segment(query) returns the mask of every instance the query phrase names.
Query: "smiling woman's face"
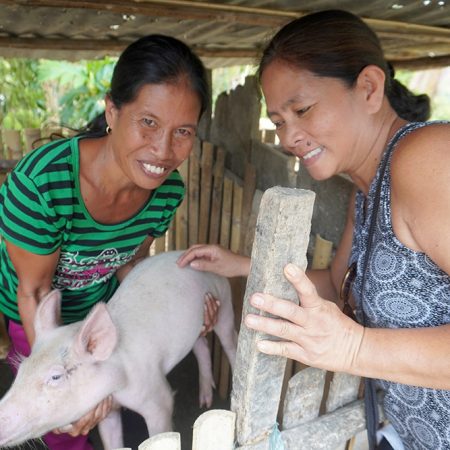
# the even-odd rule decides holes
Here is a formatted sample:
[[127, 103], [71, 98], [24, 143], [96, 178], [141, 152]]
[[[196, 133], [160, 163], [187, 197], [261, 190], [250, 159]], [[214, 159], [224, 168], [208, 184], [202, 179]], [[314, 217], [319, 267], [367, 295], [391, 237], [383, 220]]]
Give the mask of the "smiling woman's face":
[[189, 155], [193, 147], [201, 107], [199, 97], [185, 80], [170, 84], [149, 84], [142, 87], [134, 101], [124, 105], [118, 110], [109, 99], [106, 106], [108, 122], [112, 130], [109, 137], [116, 160], [127, 178], [143, 189], [153, 190], [160, 186], [173, 170], [177, 168]]
[[261, 83], [269, 117], [275, 125], [280, 142], [286, 150], [298, 157], [314, 179], [326, 179], [338, 173], [347, 171], [358, 162], [357, 148], [360, 141], [363, 125], [365, 119], [360, 98], [356, 90], [348, 88], [343, 82], [335, 78], [315, 76], [312, 72], [296, 68], [276, 59], [266, 67], [261, 77]]

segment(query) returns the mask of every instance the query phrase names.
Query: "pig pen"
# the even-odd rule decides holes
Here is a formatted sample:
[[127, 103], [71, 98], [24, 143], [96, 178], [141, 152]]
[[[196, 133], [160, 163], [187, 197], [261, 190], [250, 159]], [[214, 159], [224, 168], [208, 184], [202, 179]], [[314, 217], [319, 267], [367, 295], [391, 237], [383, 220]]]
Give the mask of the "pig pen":
[[[192, 446], [192, 429], [194, 422], [206, 409], [200, 409], [198, 405], [198, 371], [196, 359], [191, 351], [172, 371], [168, 376], [169, 382], [175, 393], [174, 416], [173, 415], [174, 430], [181, 434], [181, 444], [182, 450], [190, 450]], [[124, 446], [136, 449], [141, 442], [148, 438], [146, 426], [141, 416], [129, 410], [122, 410], [122, 416], [124, 431]], [[9, 366], [3, 358], [0, 362], [0, 398], [8, 390], [13, 378]], [[230, 409], [230, 403], [228, 399], [222, 399], [215, 390], [212, 409]], [[48, 448], [37, 441], [30, 441], [30, 444], [10, 448], [10, 450], [23, 450], [27, 448], [41, 450]], [[95, 429], [89, 434], [94, 450], [104, 450], [97, 432]]]

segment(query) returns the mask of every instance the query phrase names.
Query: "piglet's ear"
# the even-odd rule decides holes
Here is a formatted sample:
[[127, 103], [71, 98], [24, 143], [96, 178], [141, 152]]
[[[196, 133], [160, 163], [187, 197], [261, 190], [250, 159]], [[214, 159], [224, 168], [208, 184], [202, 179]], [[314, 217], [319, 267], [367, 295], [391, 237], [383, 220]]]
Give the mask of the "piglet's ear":
[[44, 296], [40, 301], [37, 308], [34, 323], [35, 333], [37, 338], [45, 332], [54, 329], [60, 325], [61, 296], [60, 292], [57, 290], [53, 290]]
[[84, 321], [81, 328], [76, 337], [74, 350], [79, 356], [90, 355], [96, 360], [101, 361], [108, 359], [117, 344], [118, 337], [116, 328], [104, 303], [98, 303], [91, 311]]

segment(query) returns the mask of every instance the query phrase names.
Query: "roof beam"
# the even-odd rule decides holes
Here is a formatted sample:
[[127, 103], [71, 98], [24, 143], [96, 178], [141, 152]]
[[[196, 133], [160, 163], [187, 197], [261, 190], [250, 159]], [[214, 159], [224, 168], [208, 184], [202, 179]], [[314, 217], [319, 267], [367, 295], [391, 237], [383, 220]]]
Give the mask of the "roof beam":
[[[86, 39], [28, 38], [4, 37], [0, 37], [0, 48], [29, 49], [34, 50], [38, 49], [68, 51], [97, 51], [100, 53], [110, 52], [116, 54], [120, 53], [126, 46], [130, 44], [130, 41], [113, 40], [109, 39], [96, 40]], [[208, 47], [192, 46], [192, 48], [198, 56], [203, 57], [234, 58], [254, 58], [259, 55], [259, 51], [252, 48], [212, 48]]]
[[[118, 55], [129, 43], [124, 41], [114, 40], [62, 39], [28, 38], [0, 37], [0, 48], [7, 48], [31, 50], [36, 50], [41, 49], [58, 51], [88, 51], [97, 52], [102, 55], [106, 53]], [[260, 56], [260, 52], [252, 48], [216, 48], [193, 46], [193, 49], [198, 56], [206, 58], [247, 58], [253, 62]], [[390, 59], [395, 68], [416, 70], [450, 66], [450, 53], [445, 55], [404, 59]]]

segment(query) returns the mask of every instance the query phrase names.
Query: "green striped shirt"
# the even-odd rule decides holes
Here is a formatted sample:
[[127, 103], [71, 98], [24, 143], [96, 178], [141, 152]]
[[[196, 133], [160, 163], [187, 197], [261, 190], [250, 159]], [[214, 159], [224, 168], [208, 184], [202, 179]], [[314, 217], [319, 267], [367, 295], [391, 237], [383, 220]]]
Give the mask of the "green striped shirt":
[[0, 234], [2, 238], [0, 244], [0, 310], [10, 319], [20, 322], [16, 296], [18, 280], [17, 275], [6, 250], [5, 240], [35, 254], [48, 255], [60, 248], [60, 256], [53, 280], [53, 287], [62, 290], [62, 317], [65, 324], [82, 319], [96, 302], [109, 300], [119, 284], [114, 272], [132, 258], [144, 240], [149, 236], [158, 237], [165, 233], [184, 194], [184, 184], [178, 172], [174, 171], [154, 193], [141, 210], [134, 217], [116, 224], [102, 224], [95, 221], [86, 209], [80, 192], [79, 179], [79, 137], [51, 142], [26, 155], [9, 175], [0, 190]]

